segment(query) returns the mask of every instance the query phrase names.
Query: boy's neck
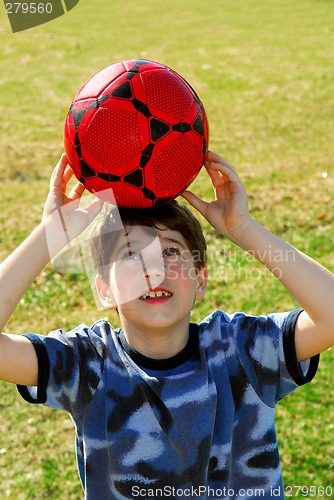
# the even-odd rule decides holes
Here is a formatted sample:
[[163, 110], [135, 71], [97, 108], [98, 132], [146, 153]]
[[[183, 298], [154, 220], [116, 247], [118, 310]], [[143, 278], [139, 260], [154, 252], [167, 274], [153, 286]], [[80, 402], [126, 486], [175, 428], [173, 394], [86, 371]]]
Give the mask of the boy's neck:
[[189, 317], [187, 322], [182, 324], [172, 325], [166, 329], [162, 328], [153, 330], [135, 328], [131, 325], [123, 324], [123, 329], [126, 340], [131, 347], [141, 354], [152, 359], [167, 359], [176, 355], [186, 346], [189, 336]]

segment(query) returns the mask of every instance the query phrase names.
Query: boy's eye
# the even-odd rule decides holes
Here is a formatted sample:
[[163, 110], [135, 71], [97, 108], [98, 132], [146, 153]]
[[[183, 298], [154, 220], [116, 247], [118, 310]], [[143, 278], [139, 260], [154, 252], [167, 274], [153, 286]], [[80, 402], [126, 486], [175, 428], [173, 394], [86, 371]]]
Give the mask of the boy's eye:
[[179, 248], [175, 247], [169, 247], [164, 250], [163, 255], [167, 257], [170, 256], [180, 255], [180, 251]]
[[123, 260], [131, 260], [140, 258], [139, 255], [139, 253], [134, 251], [129, 250], [124, 253], [122, 257]]

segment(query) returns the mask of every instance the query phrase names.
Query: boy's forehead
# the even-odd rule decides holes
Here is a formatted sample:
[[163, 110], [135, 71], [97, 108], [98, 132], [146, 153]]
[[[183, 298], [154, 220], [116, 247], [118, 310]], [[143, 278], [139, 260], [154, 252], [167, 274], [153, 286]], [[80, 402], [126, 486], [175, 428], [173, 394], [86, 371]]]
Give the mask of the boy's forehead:
[[118, 232], [118, 236], [117, 241], [115, 245], [116, 249], [120, 248], [124, 245], [128, 245], [132, 243], [136, 243], [140, 242], [144, 244], [150, 243], [155, 239], [159, 240], [163, 242], [164, 240], [181, 244], [183, 246], [186, 248], [188, 247], [187, 243], [182, 234], [178, 231], [172, 230], [166, 227], [162, 227], [158, 229], [148, 226], [131, 225], [133, 226], [125, 226], [122, 230]]

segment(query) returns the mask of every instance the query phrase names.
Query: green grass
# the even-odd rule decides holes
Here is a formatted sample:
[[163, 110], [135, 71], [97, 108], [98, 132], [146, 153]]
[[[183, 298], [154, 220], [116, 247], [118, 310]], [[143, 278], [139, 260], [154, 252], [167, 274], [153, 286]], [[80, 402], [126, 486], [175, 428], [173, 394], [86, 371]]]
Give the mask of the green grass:
[[[73, 95], [91, 74], [114, 61], [135, 57], [148, 58], [168, 63], [192, 83], [204, 102], [210, 122], [210, 147], [228, 158], [237, 168], [248, 190], [252, 212], [257, 220], [334, 271], [333, 208], [334, 176], [334, 114], [334, 15], [333, 2], [326, 0], [263, 1], [187, 0], [108, 2], [102, 0], [82, 1], [70, 13], [50, 23], [26, 32], [11, 34], [4, 11], [0, 11], [0, 90], [1, 94], [0, 175], [1, 203], [0, 218], [0, 257], [6, 257], [40, 220], [51, 171], [61, 153], [63, 122]], [[20, 499], [78, 499], [82, 497], [76, 470], [72, 424], [66, 414], [28, 405], [19, 398], [14, 387], [0, 384], [0, 497]], [[319, 372], [313, 383], [278, 404], [277, 421], [284, 480], [287, 485], [334, 486], [334, 412], [332, 391], [334, 350], [323, 354]], [[297, 305], [278, 282], [242, 252], [220, 237], [202, 220], [208, 240], [211, 282], [206, 298], [194, 308], [193, 319], [198, 320], [217, 307], [230, 311], [242, 310], [255, 314], [287, 310]], [[97, 311], [87, 280], [81, 276], [60, 274], [48, 267], [34, 282], [19, 304], [6, 329], [16, 333], [31, 331], [44, 333], [59, 326], [70, 328], [83, 321], [89, 323], [106, 312]], [[209, 200], [211, 192], [206, 175], [202, 172], [192, 187], [199, 194]], [[115, 324], [118, 318], [112, 314], [111, 319]]]

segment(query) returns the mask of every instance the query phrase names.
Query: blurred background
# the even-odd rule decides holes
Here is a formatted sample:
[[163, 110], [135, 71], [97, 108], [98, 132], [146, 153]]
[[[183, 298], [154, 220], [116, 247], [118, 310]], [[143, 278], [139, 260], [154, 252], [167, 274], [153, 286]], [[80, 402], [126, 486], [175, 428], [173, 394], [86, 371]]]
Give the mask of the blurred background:
[[[334, 3], [328, 0], [232, 0], [164, 0], [128, 1], [81, 0], [70, 12], [46, 24], [13, 34], [3, 6], [0, 12], [0, 195], [0, 255], [2, 260], [27, 236], [40, 220], [52, 170], [63, 150], [63, 125], [68, 108], [76, 92], [91, 75], [113, 62], [134, 58], [152, 59], [172, 67], [190, 82], [204, 102], [210, 125], [210, 149], [220, 153], [235, 166], [246, 185], [253, 216], [271, 230], [334, 271], [334, 163]], [[83, 498], [75, 463], [73, 426], [67, 414], [31, 406], [20, 400], [15, 388], [0, 383], [0, 498], [37, 499], [46, 497], [72, 500]], [[326, 497], [326, 487], [334, 486], [334, 408], [332, 388], [334, 355], [332, 350], [322, 356], [319, 372], [314, 382], [280, 403], [277, 410], [277, 423], [284, 481], [287, 486], [316, 486], [319, 498]], [[280, 284], [243, 252], [218, 235], [200, 217], [209, 243], [210, 286], [205, 300], [195, 306], [193, 320], [198, 321], [215, 309], [261, 314], [292, 309], [297, 305]], [[90, 324], [99, 317], [108, 317], [114, 325], [119, 323], [116, 315], [97, 310], [87, 277], [83, 274], [61, 273], [48, 266], [27, 291], [7, 326], [5, 331], [46, 333], [58, 327], [69, 329], [82, 322]], [[212, 194], [206, 173], [202, 171], [190, 189], [209, 200]]]

